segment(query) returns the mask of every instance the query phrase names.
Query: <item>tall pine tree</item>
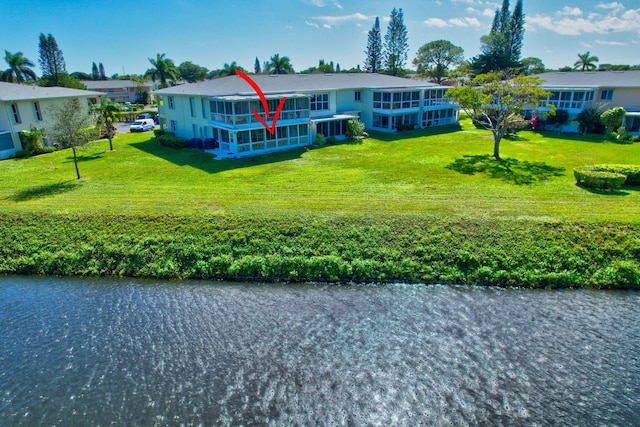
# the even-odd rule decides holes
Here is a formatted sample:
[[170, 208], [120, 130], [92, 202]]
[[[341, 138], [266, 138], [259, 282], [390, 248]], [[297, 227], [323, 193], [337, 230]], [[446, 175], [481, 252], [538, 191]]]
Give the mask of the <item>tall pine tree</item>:
[[46, 37], [42, 32], [39, 37], [39, 64], [42, 70], [42, 74], [43, 80], [46, 80], [47, 86], [62, 86], [63, 75], [66, 74], [66, 67], [62, 51], [60, 50], [54, 37], [49, 33]]
[[504, 72], [514, 69], [519, 69], [521, 52], [523, 44], [524, 30], [524, 17], [522, 0], [518, 0], [512, 14], [509, 9], [509, 0], [504, 0], [501, 9], [496, 11], [490, 33], [481, 39], [483, 45], [481, 54], [472, 59], [472, 69], [475, 75], [495, 71], [500, 71]]
[[104, 67], [102, 63], [99, 63], [99, 76], [100, 80], [107, 80], [107, 79]]
[[384, 55], [386, 72], [393, 76], [397, 76], [403, 74], [404, 67], [408, 57], [408, 33], [405, 25], [403, 21], [403, 13], [401, 7], [398, 11], [394, 8], [391, 13], [390, 19], [385, 36], [385, 51]]
[[377, 73], [382, 70], [383, 48], [380, 27], [379, 18], [376, 16], [375, 24], [368, 34], [367, 50], [365, 52], [366, 56], [364, 64], [364, 71], [370, 73]]
[[92, 72], [91, 77], [92, 75], [92, 80], [100, 80], [100, 77], [97, 64], [94, 61], [92, 64]]
[[256, 57], [254, 65], [254, 71], [256, 74], [260, 74], [261, 72], [261, 67], [260, 62], [258, 58], [259, 57]]

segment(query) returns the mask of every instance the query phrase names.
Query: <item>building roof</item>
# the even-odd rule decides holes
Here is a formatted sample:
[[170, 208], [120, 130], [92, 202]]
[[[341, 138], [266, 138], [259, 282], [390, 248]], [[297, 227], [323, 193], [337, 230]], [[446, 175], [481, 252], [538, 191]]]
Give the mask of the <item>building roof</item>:
[[557, 72], [545, 73], [538, 75], [543, 81], [544, 88], [556, 86], [569, 88], [574, 87], [603, 88], [636, 88], [640, 89], [640, 71], [632, 70], [634, 71], [605, 71], [583, 72]]
[[[82, 83], [86, 85], [88, 89], [104, 89], [127, 88], [136, 88], [138, 85], [136, 81], [130, 80], [83, 80]], [[142, 86], [152, 86], [151, 82], [142, 82]]]
[[[265, 94], [300, 92], [314, 92], [326, 90], [363, 89], [392, 89], [440, 87], [432, 83], [379, 74], [359, 73], [338, 73], [334, 74], [293, 74], [269, 75], [259, 74], [250, 76], [258, 85]], [[152, 93], [162, 95], [198, 95], [213, 96], [246, 95], [255, 94], [253, 88], [242, 78], [234, 75], [202, 82], [175, 86], [155, 91]]]
[[98, 92], [60, 87], [43, 87], [34, 85], [0, 82], [0, 102], [42, 99], [65, 98], [96, 96], [102, 96], [103, 94]]

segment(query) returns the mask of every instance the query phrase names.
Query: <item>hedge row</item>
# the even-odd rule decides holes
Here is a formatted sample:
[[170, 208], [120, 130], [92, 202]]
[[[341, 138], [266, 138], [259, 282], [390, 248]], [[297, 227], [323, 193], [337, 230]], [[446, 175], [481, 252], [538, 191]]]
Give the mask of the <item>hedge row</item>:
[[405, 282], [474, 284], [499, 286], [621, 288], [640, 289], [640, 225], [562, 224], [521, 221], [462, 220], [443, 223], [442, 219], [405, 217], [381, 218], [337, 216], [298, 218], [266, 218], [244, 217], [234, 214], [194, 216], [36, 215], [27, 218], [11, 213], [0, 218], [0, 273], [153, 277], [173, 279], [254, 280], [258, 281]]
[[626, 176], [618, 173], [596, 171], [590, 170], [584, 167], [579, 167], [574, 169], [574, 176], [577, 182], [577, 183], [585, 185], [587, 187], [597, 189], [616, 190], [622, 187], [622, 186], [626, 180]]
[[186, 147], [186, 143], [184, 139], [180, 137], [175, 136], [175, 134], [161, 129], [155, 129], [154, 134], [159, 143], [164, 146], [176, 149], [181, 149]]
[[623, 184], [632, 185], [640, 185], [640, 166], [632, 165], [591, 165], [574, 168], [574, 175], [577, 182], [591, 188], [613, 190], [619, 189]]

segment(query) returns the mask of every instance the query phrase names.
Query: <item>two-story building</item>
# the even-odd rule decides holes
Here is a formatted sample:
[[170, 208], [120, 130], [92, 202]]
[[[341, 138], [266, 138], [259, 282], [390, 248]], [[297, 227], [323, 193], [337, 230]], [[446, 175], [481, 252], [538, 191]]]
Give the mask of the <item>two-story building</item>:
[[625, 125], [631, 134], [640, 134], [640, 71], [596, 71], [592, 72], [558, 72], [546, 73], [539, 75], [543, 82], [543, 88], [553, 94], [541, 104], [552, 104], [557, 109], [566, 110], [569, 114], [569, 118], [562, 128], [562, 132], [578, 132], [578, 123], [573, 121], [579, 113], [588, 108], [596, 108], [603, 110], [615, 107], [623, 107], [628, 113], [625, 121]]
[[144, 91], [150, 94], [154, 88], [151, 82], [147, 81], [140, 84], [132, 80], [83, 80], [82, 83], [86, 85], [89, 90], [100, 92], [102, 93], [113, 102], [123, 103], [128, 102], [133, 103], [137, 103], [139, 96], [139, 91]]
[[97, 103], [102, 94], [97, 92], [82, 90], [57, 87], [43, 87], [32, 85], [0, 82], [0, 159], [5, 159], [15, 152], [23, 149], [19, 135], [20, 131], [35, 128], [46, 130], [51, 124], [49, 111], [52, 106], [71, 98], [76, 98], [81, 100], [80, 104], [88, 109], [88, 105]]
[[[349, 119], [360, 119], [370, 129], [391, 132], [401, 125], [412, 125], [417, 128], [453, 124], [458, 122], [458, 107], [443, 96], [448, 88], [426, 82], [376, 74], [326, 74], [250, 75], [254, 82], [260, 87], [267, 101], [268, 118], [258, 93], [240, 76], [231, 76], [197, 83], [174, 86], [153, 92], [158, 99], [162, 127], [184, 138], [215, 139], [219, 155], [240, 156], [287, 149], [311, 144], [319, 133], [326, 137], [344, 138]], [[252, 112], [256, 111], [268, 126], [272, 126], [274, 116], [283, 98], [286, 98], [276, 123], [275, 133], [270, 133]]]

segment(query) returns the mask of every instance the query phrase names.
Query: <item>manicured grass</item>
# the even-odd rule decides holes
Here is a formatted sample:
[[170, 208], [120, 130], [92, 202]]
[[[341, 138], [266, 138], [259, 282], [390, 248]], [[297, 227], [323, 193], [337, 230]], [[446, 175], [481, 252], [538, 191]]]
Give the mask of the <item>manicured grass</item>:
[[522, 132], [519, 139], [502, 142], [502, 162], [486, 156], [492, 149], [492, 135], [465, 122], [462, 126], [390, 135], [376, 133], [364, 141], [317, 148], [306, 148], [243, 159], [218, 161], [202, 151], [169, 149], [159, 145], [150, 134], [119, 134], [110, 153], [107, 141], [96, 141], [80, 154], [81, 181], [76, 180], [70, 151], [65, 150], [28, 159], [0, 161], [0, 273], [76, 274], [245, 280], [409, 281], [534, 286], [640, 287], [640, 187], [624, 187], [616, 192], [594, 191], [575, 185], [574, 166], [609, 163], [640, 164], [640, 144], [619, 144], [597, 136], [573, 137]]
[[[317, 148], [301, 149], [239, 160], [212, 160], [212, 156], [201, 151], [175, 150], [159, 146], [149, 133], [116, 135], [114, 152], [109, 152], [107, 141], [97, 141], [80, 154], [81, 181], [74, 180], [71, 152], [67, 150], [23, 160], [0, 161], [0, 210], [6, 212], [93, 212], [194, 213], [223, 211], [260, 213], [286, 211], [292, 214], [315, 212], [392, 215], [409, 213], [471, 218], [527, 218], [541, 220], [640, 222], [640, 190], [627, 187], [617, 192], [593, 192], [575, 185], [572, 168], [580, 165], [608, 163], [640, 164], [640, 144], [619, 144], [596, 137], [580, 138], [522, 132], [519, 139], [502, 142], [502, 157], [509, 160], [503, 164], [491, 163], [486, 171], [469, 174], [469, 156], [483, 156], [491, 151], [491, 134], [464, 123], [462, 131], [449, 130], [419, 131], [395, 135], [376, 134], [363, 142]], [[478, 157], [471, 160], [489, 160]]]

